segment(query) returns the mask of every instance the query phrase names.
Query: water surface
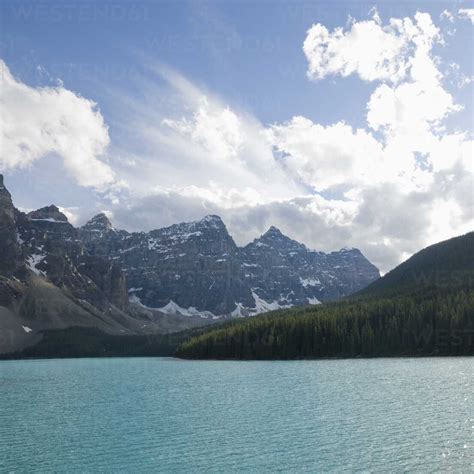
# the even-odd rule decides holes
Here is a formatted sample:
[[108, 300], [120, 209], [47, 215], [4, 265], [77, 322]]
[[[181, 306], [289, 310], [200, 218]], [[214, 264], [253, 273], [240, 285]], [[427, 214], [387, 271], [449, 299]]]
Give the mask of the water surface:
[[0, 472], [228, 472], [323, 471], [342, 472], [365, 471], [380, 472], [407, 471], [428, 472], [439, 471], [472, 472], [474, 468], [473, 440], [474, 424], [474, 358], [391, 359], [275, 362], [187, 361], [159, 358], [101, 359], [0, 361]]

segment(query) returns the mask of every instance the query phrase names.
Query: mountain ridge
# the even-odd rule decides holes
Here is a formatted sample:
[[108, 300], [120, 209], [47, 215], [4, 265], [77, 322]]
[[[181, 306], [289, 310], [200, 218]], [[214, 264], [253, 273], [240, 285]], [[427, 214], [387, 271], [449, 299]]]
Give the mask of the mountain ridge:
[[[238, 246], [229, 233], [225, 224], [219, 216], [208, 215], [199, 220], [177, 224], [145, 232], [130, 232], [115, 229], [104, 232], [103, 225], [94, 226], [94, 222], [104, 220], [97, 214], [80, 228], [84, 235], [85, 242], [91, 252], [109, 256], [121, 262], [134, 300], [149, 308], [166, 308], [171, 301], [185, 311], [191, 308], [212, 313], [216, 316], [233, 313], [237, 310], [242, 316], [257, 314], [259, 307], [286, 307], [307, 304], [313, 304], [342, 297], [365, 286], [380, 276], [379, 272], [363, 255], [358, 249], [343, 249], [328, 253], [308, 249], [305, 245], [286, 236], [274, 226], [245, 246]], [[183, 281], [187, 282], [186, 290], [181, 289]], [[148, 269], [144, 275], [142, 268]]]

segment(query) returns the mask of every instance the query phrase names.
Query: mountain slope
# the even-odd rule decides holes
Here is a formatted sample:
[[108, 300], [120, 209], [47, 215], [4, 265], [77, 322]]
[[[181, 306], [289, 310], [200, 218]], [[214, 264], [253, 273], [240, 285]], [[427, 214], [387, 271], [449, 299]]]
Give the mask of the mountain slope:
[[189, 358], [260, 359], [279, 359], [337, 357], [423, 355], [474, 355], [474, 267], [472, 263], [473, 232], [424, 249], [360, 293], [343, 301], [309, 308], [281, 311], [219, 326], [192, 338], [182, 344], [177, 353], [178, 357]]
[[440, 291], [447, 288], [462, 286], [472, 288], [474, 281], [474, 231], [470, 233], [432, 245], [420, 251], [388, 273], [382, 278], [374, 282], [360, 292], [359, 295], [376, 296], [419, 291], [429, 287]]

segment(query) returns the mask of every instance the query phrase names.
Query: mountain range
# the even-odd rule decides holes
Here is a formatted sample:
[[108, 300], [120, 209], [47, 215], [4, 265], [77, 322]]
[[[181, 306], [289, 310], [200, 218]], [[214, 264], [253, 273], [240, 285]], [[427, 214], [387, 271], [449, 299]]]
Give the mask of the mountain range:
[[349, 248], [329, 253], [314, 251], [284, 235], [274, 227], [244, 247], [237, 246], [219, 216], [209, 215], [195, 222], [177, 224], [148, 232], [130, 232], [115, 229], [104, 213], [98, 214], [80, 228], [73, 227], [58, 207], [52, 205], [27, 213], [17, 210], [0, 174], [0, 353], [24, 348], [40, 341], [45, 331], [66, 329], [73, 327], [93, 328], [110, 335], [162, 334], [210, 324], [227, 318], [251, 316], [272, 310], [336, 300], [361, 289], [380, 277], [379, 272], [357, 249]]
[[119, 263], [125, 275], [131, 301], [165, 312], [178, 312], [182, 314], [198, 314], [211, 317], [253, 315], [273, 309], [311, 304], [338, 299], [364, 287], [379, 277], [379, 271], [356, 249], [343, 249], [328, 254], [310, 250], [306, 246], [287, 237], [274, 227], [244, 247], [237, 247], [220, 217], [213, 215], [206, 216], [200, 221], [178, 224], [149, 232], [130, 233], [114, 229], [105, 214], [99, 214], [79, 229], [79, 235], [90, 255], [104, 257]]

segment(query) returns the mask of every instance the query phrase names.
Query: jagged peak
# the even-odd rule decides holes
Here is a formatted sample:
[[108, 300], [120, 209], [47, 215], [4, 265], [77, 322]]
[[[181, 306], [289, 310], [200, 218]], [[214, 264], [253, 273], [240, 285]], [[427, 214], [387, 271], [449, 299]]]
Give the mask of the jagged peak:
[[68, 222], [66, 215], [62, 213], [58, 207], [54, 205], [49, 205], [30, 212], [27, 216], [33, 221], [44, 221], [64, 223]]
[[272, 240], [285, 241], [297, 243], [299, 244], [300, 243], [292, 239], [284, 234], [276, 227], [272, 225], [265, 233], [261, 235], [261, 236], [258, 240]]
[[344, 246], [337, 252], [335, 253], [352, 253], [354, 254], [361, 253], [359, 249], [354, 247], [350, 247]]
[[114, 228], [110, 220], [106, 214], [105, 212], [101, 212], [90, 219], [83, 227], [84, 229], [91, 228], [105, 230], [114, 230]]
[[[223, 221], [220, 216], [216, 215], [207, 215], [201, 219], [196, 221], [186, 222], [174, 225], [180, 228], [186, 229], [190, 228], [195, 228], [203, 230], [204, 229], [210, 229], [225, 230], [226, 232], [226, 227]], [[173, 228], [174, 226], [169, 227]]]
[[258, 245], [256, 246], [266, 245], [272, 247], [283, 248], [302, 249], [306, 249], [305, 245], [292, 239], [285, 235], [276, 227], [272, 225], [267, 231], [258, 238], [253, 241], [254, 242], [248, 245]]
[[267, 236], [274, 236], [283, 237], [288, 239], [288, 237], [283, 234], [278, 228], [272, 225], [262, 236], [262, 237]]
[[3, 174], [0, 174], [0, 189], [3, 189], [4, 187], [4, 179]]
[[205, 217], [201, 219], [198, 223], [207, 225], [216, 226], [225, 226], [220, 216], [216, 215], [206, 215]]
[[174, 237], [179, 235], [180, 239], [197, 238], [203, 235], [208, 235], [209, 233], [218, 234], [226, 238], [231, 238], [224, 223], [220, 217], [216, 215], [208, 215], [200, 220], [187, 222], [183, 222], [166, 227], [150, 231], [149, 234], [152, 238], [169, 237], [176, 238]]

